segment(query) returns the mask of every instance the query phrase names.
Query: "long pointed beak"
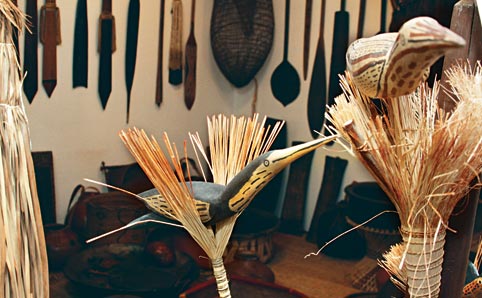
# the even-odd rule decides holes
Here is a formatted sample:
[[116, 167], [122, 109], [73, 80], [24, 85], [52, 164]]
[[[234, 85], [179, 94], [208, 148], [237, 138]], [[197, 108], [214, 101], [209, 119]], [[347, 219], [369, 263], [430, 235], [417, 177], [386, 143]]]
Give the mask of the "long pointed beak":
[[281, 169], [285, 167], [299, 158], [330, 142], [334, 141], [338, 136], [334, 135], [335, 136], [330, 136], [324, 137], [311, 141], [297, 145], [284, 149], [273, 150], [269, 156], [269, 159], [274, 166]]
[[445, 37], [444, 35], [443, 42], [444, 46], [448, 48], [458, 48], [463, 47], [467, 44], [464, 38], [447, 28], [443, 28]]

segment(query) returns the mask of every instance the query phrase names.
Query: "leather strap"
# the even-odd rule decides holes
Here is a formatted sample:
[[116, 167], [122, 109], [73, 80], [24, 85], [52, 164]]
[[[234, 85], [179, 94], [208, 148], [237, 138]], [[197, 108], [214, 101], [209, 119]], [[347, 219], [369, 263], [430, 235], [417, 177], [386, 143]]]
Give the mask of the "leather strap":
[[88, 30], [87, 7], [87, 0], [78, 0], [77, 4], [76, 13], [76, 20], [74, 34], [73, 66], [73, 88], [80, 87], [88, 87]]
[[26, 13], [29, 17], [30, 23], [30, 32], [25, 32], [24, 43], [24, 57], [23, 72], [25, 78], [23, 82], [23, 89], [29, 102], [31, 104], [38, 90], [38, 20], [37, 0], [26, 0]]
[[112, 54], [115, 50], [115, 19], [112, 13], [112, 4], [111, 0], [103, 0], [102, 5], [102, 10], [99, 22], [99, 50], [100, 54], [99, 77], [99, 81], [98, 90], [102, 105], [102, 108], [105, 109], [109, 97], [112, 89]]
[[165, 4], [165, 0], [161, 0], [160, 9], [160, 19], [159, 30], [158, 53], [157, 75], [156, 80], [156, 89], [155, 102], [158, 107], [162, 104], [163, 88], [163, 50], [164, 28], [164, 24]]
[[46, 0], [45, 5], [42, 5], [40, 17], [40, 40], [43, 44], [43, 60], [42, 83], [47, 94], [50, 97], [57, 84], [57, 58], [56, 47], [61, 43], [60, 20], [60, 13], [55, 1], [56, 0]]
[[135, 69], [137, 52], [138, 36], [139, 23], [140, 5], [139, 0], [130, 0], [129, 5], [128, 17], [127, 30], [126, 45], [125, 64], [125, 75], [127, 94], [127, 110], [126, 123], [130, 122], [129, 121], [131, 94]]

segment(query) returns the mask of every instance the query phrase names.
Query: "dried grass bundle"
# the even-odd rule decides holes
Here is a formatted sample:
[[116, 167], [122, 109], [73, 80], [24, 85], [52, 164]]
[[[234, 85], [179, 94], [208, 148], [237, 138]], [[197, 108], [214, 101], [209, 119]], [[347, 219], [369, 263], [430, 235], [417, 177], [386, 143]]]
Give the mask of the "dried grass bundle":
[[482, 152], [481, 148], [482, 136], [482, 103], [481, 68], [479, 63], [474, 71], [468, 67], [457, 66], [448, 73], [452, 90], [458, 101], [454, 112], [446, 113], [438, 107], [437, 98], [441, 88], [436, 83], [432, 89], [423, 84], [413, 94], [385, 101], [379, 106], [359, 91], [348, 74], [340, 81], [345, 93], [337, 97], [333, 106], [328, 108], [327, 118], [333, 125], [329, 130], [341, 134], [347, 143], [342, 144], [363, 163], [390, 198], [396, 207], [401, 221], [401, 231], [404, 242], [402, 248], [398, 247], [393, 249], [383, 264], [403, 282], [407, 284], [410, 297], [437, 297], [439, 292], [441, 267], [443, 259], [443, 245], [449, 217], [458, 201], [470, 191], [472, 182], [482, 170]]
[[[180, 156], [175, 146], [169, 140], [167, 134], [164, 134], [164, 141], [167, 152], [167, 158], [153, 137], [149, 138], [143, 130], [131, 129], [127, 131], [122, 131], [120, 135], [125, 144], [159, 192], [165, 199], [169, 206], [173, 210], [172, 217], [180, 222], [210, 258], [220, 297], [231, 297], [226, 273], [222, 257], [234, 227], [238, 214], [218, 222], [214, 228], [203, 224], [196, 209], [193, 194], [179, 164]], [[192, 141], [209, 164], [215, 183], [226, 185], [247, 163], [268, 150], [270, 145], [282, 126], [277, 125], [271, 130], [263, 128], [265, 119], [259, 124], [257, 114], [253, 118], [235, 117], [228, 118], [220, 115], [208, 119], [209, 143], [211, 150], [211, 158], [207, 157], [198, 134], [190, 134]], [[184, 144], [184, 155], [188, 155]]]
[[37, 193], [33, 163], [31, 155], [28, 123], [22, 103], [22, 82], [19, 76], [20, 67], [16, 57], [16, 51], [12, 43], [12, 27], [22, 29], [24, 22], [23, 14], [9, 1], [1, 0], [0, 5], [0, 117], [2, 124], [0, 128], [0, 273], [1, 286], [0, 291], [0, 297], [37, 297], [44, 298], [49, 297], [48, 266], [40, 209]]

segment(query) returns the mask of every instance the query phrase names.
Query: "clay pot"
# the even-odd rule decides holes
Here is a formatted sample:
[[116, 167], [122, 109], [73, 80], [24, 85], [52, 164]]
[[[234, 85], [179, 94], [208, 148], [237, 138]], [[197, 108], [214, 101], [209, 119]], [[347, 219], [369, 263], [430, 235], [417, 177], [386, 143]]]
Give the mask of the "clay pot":
[[69, 257], [78, 252], [82, 249], [82, 245], [77, 234], [72, 231], [70, 227], [62, 224], [49, 224], [44, 226], [44, 231], [45, 235], [48, 258], [49, 269], [52, 271], [62, 269]]

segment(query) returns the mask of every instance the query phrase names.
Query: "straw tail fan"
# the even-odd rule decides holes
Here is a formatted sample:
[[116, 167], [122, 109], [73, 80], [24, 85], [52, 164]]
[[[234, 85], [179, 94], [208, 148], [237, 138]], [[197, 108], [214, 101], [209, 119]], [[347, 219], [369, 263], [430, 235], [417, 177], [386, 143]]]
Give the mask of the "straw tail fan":
[[[284, 149], [273, 150], [261, 155], [246, 165], [246, 167], [235, 176], [226, 186], [214, 183], [194, 181], [188, 184], [192, 191], [197, 211], [202, 222], [206, 225], [213, 225], [220, 221], [243, 211], [253, 199], [257, 193], [263, 189], [275, 176], [290, 164], [299, 158], [326, 144], [335, 140], [338, 136], [328, 136]], [[164, 198], [159, 193], [156, 189], [152, 189], [135, 196], [144, 202], [147, 207], [154, 212], [137, 219], [116, 231], [119, 231], [133, 226], [152, 222], [161, 223], [176, 224], [171, 220], [175, 219], [174, 212]], [[97, 239], [108, 234], [105, 234], [95, 238]]]

